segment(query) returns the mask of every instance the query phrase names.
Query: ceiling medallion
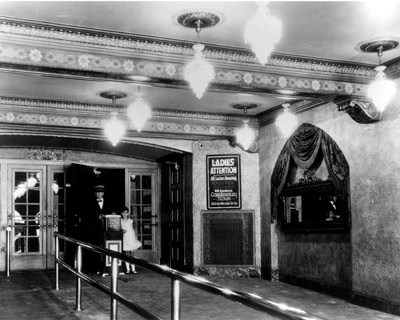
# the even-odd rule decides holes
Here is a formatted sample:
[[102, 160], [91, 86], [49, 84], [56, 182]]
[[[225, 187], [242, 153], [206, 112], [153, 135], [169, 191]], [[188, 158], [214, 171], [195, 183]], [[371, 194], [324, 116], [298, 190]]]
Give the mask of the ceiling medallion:
[[181, 26], [196, 29], [197, 25], [197, 23], [200, 19], [201, 23], [201, 28], [205, 28], [214, 26], [220, 22], [220, 17], [217, 15], [212, 13], [204, 12], [192, 12], [188, 13], [182, 14], [177, 17], [177, 21]]
[[380, 49], [382, 52], [394, 49], [398, 47], [399, 43], [397, 40], [389, 39], [378, 39], [374, 40], [371, 40], [363, 42], [359, 44], [359, 49], [364, 52], [371, 53], [377, 53]]
[[98, 93], [99, 96], [106, 99], [112, 99], [110, 100], [116, 99], [120, 99], [125, 98], [129, 95], [125, 92], [111, 90], [109, 91], [105, 91]]
[[188, 13], [181, 15], [177, 18], [179, 24], [185, 27], [196, 29], [197, 37], [197, 43], [193, 45], [194, 55], [194, 59], [185, 66], [184, 71], [184, 78], [189, 84], [198, 99], [202, 97], [206, 89], [215, 76], [214, 67], [204, 58], [203, 51], [205, 49], [205, 45], [200, 43], [200, 32], [202, 28], [214, 26], [220, 21], [219, 17], [211, 13], [197, 12], [192, 13]]
[[236, 109], [242, 110], [246, 110], [246, 111], [251, 109], [260, 107], [261, 105], [260, 103], [250, 102], [240, 102], [238, 103], [234, 103], [230, 105], [231, 108]]

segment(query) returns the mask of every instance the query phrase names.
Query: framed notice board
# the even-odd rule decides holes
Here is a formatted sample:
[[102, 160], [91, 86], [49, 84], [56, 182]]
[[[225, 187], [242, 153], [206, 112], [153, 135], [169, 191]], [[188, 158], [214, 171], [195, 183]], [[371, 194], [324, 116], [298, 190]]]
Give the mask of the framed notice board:
[[207, 162], [207, 205], [208, 209], [223, 209], [230, 208], [241, 209], [241, 185], [240, 162], [240, 155], [209, 155], [206, 160]]

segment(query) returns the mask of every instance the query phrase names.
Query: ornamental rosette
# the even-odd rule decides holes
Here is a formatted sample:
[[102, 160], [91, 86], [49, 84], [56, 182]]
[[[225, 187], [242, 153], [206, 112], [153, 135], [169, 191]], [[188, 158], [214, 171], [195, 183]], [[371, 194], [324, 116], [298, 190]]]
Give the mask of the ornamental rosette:
[[89, 57], [86, 55], [80, 55], [78, 59], [79, 66], [84, 67], [88, 67], [90, 60], [89, 62]]
[[278, 82], [279, 86], [282, 87], [282, 88], [287, 86], [287, 79], [284, 77], [279, 77]]
[[125, 70], [125, 71], [130, 72], [134, 70], [134, 65], [133, 61], [129, 60], [125, 60], [123, 64], [123, 66]]
[[347, 94], [352, 94], [354, 89], [353, 90], [353, 85], [351, 84], [346, 84], [345, 89], [345, 90]]
[[252, 83], [253, 79], [252, 75], [250, 73], [246, 73], [245, 75], [244, 73], [243, 79], [246, 84], [248, 84]]
[[166, 67], [166, 73], [170, 76], [174, 76], [176, 73], [176, 69], [174, 65], [170, 64], [169, 63]]
[[30, 60], [36, 63], [41, 61], [42, 59], [42, 55], [40, 51], [36, 49], [32, 50], [31, 50], [29, 54]]
[[312, 89], [316, 91], [318, 91], [320, 89], [320, 85], [319, 81], [315, 80], [313, 80], [312, 83]]

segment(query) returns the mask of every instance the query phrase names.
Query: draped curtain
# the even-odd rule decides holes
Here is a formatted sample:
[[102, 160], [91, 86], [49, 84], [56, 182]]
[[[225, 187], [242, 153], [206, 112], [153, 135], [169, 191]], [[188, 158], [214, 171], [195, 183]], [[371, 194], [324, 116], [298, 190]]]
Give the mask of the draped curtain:
[[338, 146], [332, 138], [321, 129], [313, 125], [304, 122], [292, 135], [285, 144], [279, 155], [271, 177], [271, 209], [273, 219], [277, 219], [278, 203], [279, 196], [284, 188], [289, 170], [290, 160], [292, 159], [299, 168], [306, 170], [310, 168], [314, 163], [320, 150], [322, 151], [323, 156], [330, 178], [334, 185], [338, 190], [342, 190], [347, 194], [349, 182], [349, 166], [343, 154]]

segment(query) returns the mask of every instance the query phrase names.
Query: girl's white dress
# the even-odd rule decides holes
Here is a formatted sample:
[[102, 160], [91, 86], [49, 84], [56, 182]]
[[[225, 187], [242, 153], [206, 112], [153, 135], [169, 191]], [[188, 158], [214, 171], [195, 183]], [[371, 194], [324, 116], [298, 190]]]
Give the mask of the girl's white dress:
[[133, 220], [129, 218], [128, 220], [121, 219], [121, 229], [127, 231], [123, 233], [123, 251], [132, 251], [137, 249], [141, 247], [142, 244], [137, 238], [135, 230], [133, 228]]

